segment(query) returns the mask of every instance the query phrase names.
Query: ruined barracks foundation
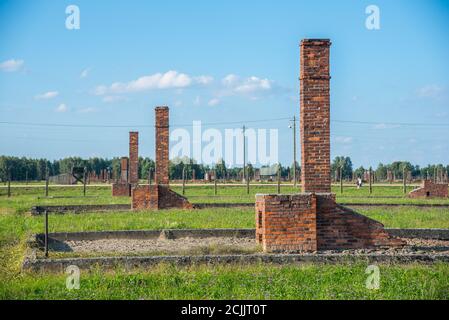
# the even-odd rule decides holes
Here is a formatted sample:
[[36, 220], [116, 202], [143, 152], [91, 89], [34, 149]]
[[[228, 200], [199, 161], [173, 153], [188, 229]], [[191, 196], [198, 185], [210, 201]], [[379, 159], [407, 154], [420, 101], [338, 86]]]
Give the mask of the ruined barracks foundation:
[[301, 169], [302, 187], [302, 193], [290, 195], [271, 194], [267, 195], [256, 195], [256, 241], [261, 244], [265, 252], [311, 252], [319, 250], [328, 250], [351, 249], [399, 246], [405, 245], [402, 240], [391, 237], [384, 229], [382, 224], [337, 204], [335, 200], [335, 194], [331, 194], [330, 145], [330, 99], [329, 94], [330, 86], [329, 50], [331, 44], [329, 40], [315, 39], [304, 39], [300, 45], [300, 133], [302, 152], [302, 165]]
[[410, 199], [411, 198], [447, 198], [448, 196], [448, 187], [447, 183], [435, 183], [430, 180], [424, 180], [421, 187], [411, 191], [409, 194]]
[[155, 108], [155, 128], [156, 132], [155, 151], [156, 154], [155, 185], [137, 185], [131, 188], [132, 202], [132, 210], [151, 209], [178, 208], [183, 208], [190, 209], [194, 206], [184, 197], [169, 189], [169, 108], [165, 106]]

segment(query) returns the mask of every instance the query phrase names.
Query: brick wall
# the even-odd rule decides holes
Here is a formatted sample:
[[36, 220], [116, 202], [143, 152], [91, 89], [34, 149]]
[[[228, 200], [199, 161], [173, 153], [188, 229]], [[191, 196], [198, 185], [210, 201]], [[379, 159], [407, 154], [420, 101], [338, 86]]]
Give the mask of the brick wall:
[[112, 196], [128, 196], [128, 198], [131, 194], [131, 186], [129, 183], [125, 182], [117, 182], [112, 185]]
[[435, 183], [430, 180], [424, 180], [422, 185], [421, 187], [414, 190], [409, 193], [409, 197], [414, 198], [447, 198], [448, 196], [448, 184], [446, 183]]
[[310, 193], [303, 193], [295, 195], [256, 195], [256, 241], [261, 244], [265, 252], [294, 252], [317, 251], [316, 212], [316, 199], [314, 194]]
[[364, 248], [391, 247], [401, 246], [405, 244], [402, 240], [392, 237], [384, 230], [384, 226], [380, 223], [343, 206], [336, 204], [335, 199], [335, 194], [328, 193], [326, 194], [316, 194], [317, 202], [317, 244], [318, 250], [360, 249]]
[[129, 183], [134, 184], [138, 183], [138, 132], [129, 132], [129, 177], [128, 181]]
[[330, 80], [329, 63], [329, 51], [331, 43], [327, 40], [306, 39], [301, 42], [300, 47], [301, 51], [300, 58], [300, 127], [301, 149], [301, 180], [303, 192], [330, 192], [331, 180], [330, 157], [330, 108], [329, 85]]
[[175, 208], [192, 209], [193, 205], [184, 197], [178, 194], [171, 190], [167, 186], [161, 185], [140, 185], [132, 188], [132, 210], [141, 210], [145, 209], [152, 210]]
[[132, 210], [153, 209], [158, 209], [159, 198], [158, 185], [139, 185], [132, 188]]
[[391, 236], [385, 231], [382, 224], [357, 213], [345, 207], [335, 204], [335, 194], [302, 193], [295, 195], [256, 195], [256, 241], [261, 244], [265, 252], [311, 252], [319, 250], [331, 250], [354, 249], [386, 247], [396, 247], [406, 244], [401, 240]]
[[156, 152], [156, 159], [155, 182], [156, 184], [169, 185], [169, 108], [165, 106], [161, 107], [155, 107], [155, 117], [156, 139], [155, 143], [156, 147], [155, 154]]

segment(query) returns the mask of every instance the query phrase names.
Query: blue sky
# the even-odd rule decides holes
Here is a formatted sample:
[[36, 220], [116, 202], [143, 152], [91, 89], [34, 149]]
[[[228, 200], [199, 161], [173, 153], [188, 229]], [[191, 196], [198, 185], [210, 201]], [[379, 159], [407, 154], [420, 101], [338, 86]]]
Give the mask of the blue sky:
[[[446, 35], [449, 25], [449, 4], [444, 1], [136, 1], [15, 1], [0, 1], [0, 121], [14, 124], [0, 123], [0, 154], [55, 159], [75, 155], [83, 157], [99, 156], [108, 157], [127, 155], [128, 130], [140, 131], [140, 155], [154, 157], [154, 134], [151, 126], [154, 122], [153, 107], [159, 105], [170, 105], [172, 129], [199, 119], [205, 124], [219, 122], [218, 129], [239, 127], [246, 123], [247, 127], [279, 129], [279, 160], [286, 165], [292, 163], [292, 134], [287, 118], [299, 115], [299, 41], [304, 38], [331, 38], [331, 116], [332, 156], [349, 155], [357, 167], [408, 159], [414, 164], [449, 163], [449, 43]], [[80, 30], [67, 30], [65, 8], [72, 3], [80, 8]], [[380, 30], [367, 30], [365, 8], [372, 3], [380, 8]], [[119, 125], [124, 127], [71, 127], [20, 125], [15, 123], [89, 125], [100, 126]], [[247, 122], [268, 119], [272, 121]]]

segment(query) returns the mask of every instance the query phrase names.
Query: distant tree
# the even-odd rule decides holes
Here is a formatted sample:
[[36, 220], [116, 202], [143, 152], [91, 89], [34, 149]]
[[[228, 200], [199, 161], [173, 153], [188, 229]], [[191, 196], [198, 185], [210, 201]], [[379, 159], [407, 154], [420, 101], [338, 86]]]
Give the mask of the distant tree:
[[339, 176], [339, 171], [341, 166], [342, 167], [343, 165], [342, 173], [343, 179], [352, 179], [352, 175], [353, 171], [352, 162], [350, 158], [351, 157], [337, 156], [333, 161], [331, 165], [331, 170], [334, 174], [334, 178], [335, 177]]
[[363, 178], [363, 175], [366, 170], [362, 165], [361, 167], [360, 167], [355, 170], [354, 169], [354, 173], [355, 177], [358, 177]]

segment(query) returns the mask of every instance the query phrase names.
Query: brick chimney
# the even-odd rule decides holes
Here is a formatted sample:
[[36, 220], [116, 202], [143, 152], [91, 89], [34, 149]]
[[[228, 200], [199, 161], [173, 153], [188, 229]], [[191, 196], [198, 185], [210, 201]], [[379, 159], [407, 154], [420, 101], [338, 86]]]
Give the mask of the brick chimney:
[[300, 45], [301, 52], [300, 57], [300, 128], [301, 150], [301, 172], [302, 192], [306, 192], [327, 193], [331, 192], [330, 147], [330, 98], [329, 94], [330, 86], [329, 58], [330, 40], [324, 39], [303, 39]]
[[129, 132], [129, 181], [127, 181], [131, 184], [137, 184], [138, 182], [138, 132]]
[[120, 182], [124, 183], [128, 183], [128, 158], [126, 157], [122, 157], [120, 162], [121, 166]]
[[155, 180], [155, 184], [165, 185], [169, 185], [169, 109], [167, 106], [155, 107], [155, 118], [156, 138], [155, 145], [156, 161]]

